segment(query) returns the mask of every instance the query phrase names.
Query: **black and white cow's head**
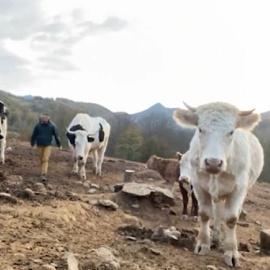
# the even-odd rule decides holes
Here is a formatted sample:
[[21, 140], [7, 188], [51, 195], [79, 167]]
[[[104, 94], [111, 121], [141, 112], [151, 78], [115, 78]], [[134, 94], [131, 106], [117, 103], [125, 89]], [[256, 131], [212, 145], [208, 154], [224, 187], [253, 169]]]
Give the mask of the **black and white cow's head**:
[[5, 131], [2, 129], [6, 129], [6, 127], [7, 126], [3, 126], [4, 122], [9, 114], [9, 113], [8, 109], [7, 109], [2, 101], [0, 101], [0, 116], [1, 120], [0, 133], [0, 139], [3, 139], [5, 135], [4, 133], [6, 133], [6, 130]]
[[[71, 145], [74, 147], [76, 159], [81, 160], [85, 157], [85, 154], [89, 151], [91, 147], [91, 143], [95, 141], [95, 134], [90, 134], [79, 124], [72, 126], [68, 131], [67, 129], [66, 135]], [[98, 139], [101, 143], [104, 139], [104, 133], [102, 125], [100, 123], [100, 127], [98, 137]]]

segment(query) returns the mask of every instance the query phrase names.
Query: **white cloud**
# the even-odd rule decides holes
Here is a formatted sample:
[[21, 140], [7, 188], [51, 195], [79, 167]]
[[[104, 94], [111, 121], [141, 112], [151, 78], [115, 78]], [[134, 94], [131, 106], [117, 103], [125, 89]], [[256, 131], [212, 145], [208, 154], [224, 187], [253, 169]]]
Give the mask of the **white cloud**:
[[[70, 0], [63, 1], [46, 0], [42, 1], [24, 0], [0, 0], [1, 9], [0, 14], [0, 39], [5, 49], [1, 51], [8, 56], [16, 55], [17, 62], [11, 57], [6, 69], [2, 66], [2, 76], [0, 88], [16, 93], [34, 94], [46, 96], [60, 96], [76, 100], [94, 102], [116, 111], [136, 112], [145, 109], [158, 101], [169, 107], [182, 107], [183, 100], [195, 106], [205, 102], [220, 100], [231, 102], [242, 109], [256, 108], [261, 111], [270, 109], [265, 94], [270, 86], [269, 76], [270, 68], [270, 38], [267, 34], [270, 23], [268, 12], [270, 5], [267, 1], [256, 2], [247, 0], [236, 1], [183, 1], [175, 0], [167, 1], [151, 0], [147, 1], [105, 0], [96, 1]], [[7, 70], [11, 64], [16, 72], [7, 73]], [[17, 76], [29, 78], [24, 81], [16, 80]], [[23, 65], [18, 59], [26, 61]]]

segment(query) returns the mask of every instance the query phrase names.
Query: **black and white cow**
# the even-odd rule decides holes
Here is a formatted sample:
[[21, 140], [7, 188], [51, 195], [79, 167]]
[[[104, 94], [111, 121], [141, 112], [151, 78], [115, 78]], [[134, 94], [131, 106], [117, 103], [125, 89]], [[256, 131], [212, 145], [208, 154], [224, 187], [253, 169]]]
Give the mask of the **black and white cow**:
[[104, 119], [100, 117], [92, 117], [87, 114], [83, 113], [78, 113], [73, 119], [69, 125], [67, 129], [66, 135], [68, 139], [68, 143], [73, 152], [73, 156], [74, 162], [72, 173], [79, 174], [80, 178], [86, 179], [85, 165], [89, 154], [92, 153], [93, 159], [93, 173], [101, 177], [103, 158], [108, 144], [110, 133], [111, 127], [109, 123]]
[[8, 109], [7, 109], [2, 101], [0, 101], [0, 116], [1, 120], [0, 131], [0, 148], [1, 146], [0, 155], [2, 164], [6, 163], [5, 162], [5, 151], [6, 145], [7, 127], [7, 117], [9, 113]]

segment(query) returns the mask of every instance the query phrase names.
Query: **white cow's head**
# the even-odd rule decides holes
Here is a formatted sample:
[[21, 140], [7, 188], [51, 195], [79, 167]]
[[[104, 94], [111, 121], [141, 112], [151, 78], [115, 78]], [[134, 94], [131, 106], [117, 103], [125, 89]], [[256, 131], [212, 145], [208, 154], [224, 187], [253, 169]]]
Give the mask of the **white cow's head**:
[[207, 104], [194, 108], [184, 103], [188, 110], [180, 109], [176, 109], [173, 114], [173, 117], [178, 124], [183, 125], [196, 126], [197, 128], [194, 136], [197, 138], [199, 159], [199, 165], [201, 169], [209, 173], [214, 174], [227, 170], [227, 162], [230, 155], [237, 129], [252, 130], [260, 120], [260, 115], [252, 112], [255, 110], [245, 111], [241, 111], [232, 105], [221, 102], [216, 102]]
[[188, 157], [188, 152], [184, 153], [186, 154], [182, 154], [179, 152], [177, 152], [177, 155], [179, 162], [180, 173], [178, 181], [189, 185], [190, 183], [190, 163]]
[[94, 139], [93, 135], [89, 135], [86, 130], [79, 130], [73, 131], [67, 130], [66, 135], [71, 145], [73, 145], [75, 153], [75, 156], [78, 161], [82, 161], [87, 153], [88, 153], [91, 147], [91, 143], [95, 140]]

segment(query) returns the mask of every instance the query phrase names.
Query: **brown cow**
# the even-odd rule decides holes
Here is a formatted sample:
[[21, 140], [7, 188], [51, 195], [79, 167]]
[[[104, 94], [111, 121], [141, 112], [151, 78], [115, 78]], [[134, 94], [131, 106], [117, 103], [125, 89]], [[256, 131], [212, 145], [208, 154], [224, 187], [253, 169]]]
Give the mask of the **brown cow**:
[[181, 165], [180, 162], [183, 155], [179, 152], [176, 153], [177, 158], [164, 158], [154, 155], [151, 156], [146, 163], [147, 168], [157, 171], [168, 183], [168, 187], [173, 193], [175, 182], [178, 182], [183, 201], [182, 219], [186, 220], [188, 216], [187, 206], [188, 204], [188, 198], [190, 193], [192, 199], [192, 203], [191, 214], [194, 221], [198, 221], [198, 205], [197, 200], [190, 184], [189, 175], [186, 175], [186, 179], [182, 173], [181, 175], [183, 178], [181, 181], [180, 177], [180, 169]]

